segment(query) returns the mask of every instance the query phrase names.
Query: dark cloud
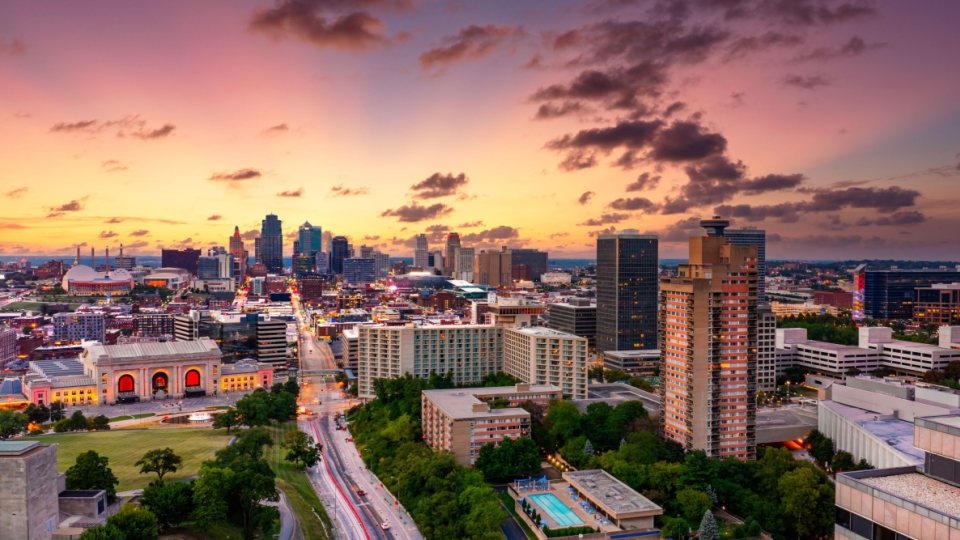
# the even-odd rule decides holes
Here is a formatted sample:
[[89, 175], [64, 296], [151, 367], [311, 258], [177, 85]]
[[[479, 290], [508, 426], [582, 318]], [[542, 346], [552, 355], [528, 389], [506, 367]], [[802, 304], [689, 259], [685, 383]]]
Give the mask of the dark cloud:
[[610, 208], [623, 211], [652, 210], [656, 209], [658, 205], [645, 198], [641, 198], [619, 198], [608, 204]]
[[109, 224], [114, 224], [121, 223], [125, 221], [124, 218], [113, 217], [108, 220], [104, 221], [104, 223]]
[[565, 116], [572, 114], [580, 114], [590, 111], [580, 101], [566, 101], [559, 105], [555, 105], [552, 103], [544, 103], [539, 106], [534, 118], [537, 120], [543, 120], [552, 119]]
[[58, 206], [50, 207], [50, 212], [74, 212], [79, 211], [84, 209], [83, 201], [87, 198], [85, 197], [78, 200], [73, 200], [68, 203]]
[[53, 212], [46, 215], [45, 218], [54, 218], [62, 216], [66, 214], [62, 212]]
[[649, 173], [643, 173], [638, 176], [637, 180], [627, 185], [626, 190], [628, 192], [645, 191], [654, 189], [658, 186], [661, 179], [659, 175], [654, 176]]
[[253, 229], [244, 232], [240, 235], [243, 240], [250, 241], [254, 240], [260, 236], [260, 230]]
[[847, 42], [838, 48], [826, 47], [819, 47], [808, 53], [801, 54], [794, 59], [794, 62], [818, 61], [822, 62], [845, 57], [853, 57], [858, 56], [870, 50], [874, 50], [884, 47], [886, 43], [878, 43], [868, 44], [860, 37], [854, 36]]
[[631, 214], [623, 213], [612, 213], [608, 214], [603, 214], [598, 218], [592, 218], [582, 223], [576, 224], [579, 226], [592, 226], [590, 227], [601, 226], [611, 224], [616, 224], [626, 220], [632, 217]]
[[299, 198], [303, 195], [305, 191], [303, 187], [301, 187], [296, 190], [290, 191], [283, 191], [276, 194], [279, 197]]
[[262, 130], [261, 134], [268, 136], [278, 135], [286, 132], [290, 130], [290, 129], [287, 123], [280, 123], [282, 124], [275, 125]]
[[6, 197], [15, 199], [19, 198], [23, 195], [28, 191], [28, 187], [20, 187], [5, 193]]
[[[628, 68], [612, 68], [605, 70], [592, 69], [583, 71], [568, 84], [556, 84], [538, 89], [529, 99], [533, 102], [561, 100], [567, 103], [583, 100], [599, 103], [606, 109], [636, 109], [640, 107], [642, 99], [659, 97], [667, 82], [666, 67], [662, 64], [650, 60], [639, 63]], [[550, 104], [546, 111], [562, 110], [564, 106], [557, 107]], [[544, 111], [544, 105], [539, 108]]]
[[676, 222], [672, 225], [672, 229], [677, 229], [687, 231], [701, 228], [700, 223], [702, 218], [699, 216], [692, 216]]
[[150, 140], [166, 138], [177, 128], [171, 124], [165, 124], [159, 128], [147, 128], [147, 122], [136, 115], [130, 115], [117, 120], [113, 120], [102, 122], [95, 120], [88, 120], [73, 122], [61, 122], [56, 124], [51, 128], [50, 132], [77, 133], [96, 134], [108, 130], [115, 130], [116, 136], [121, 138], [129, 136], [143, 140]]
[[[255, 10], [248, 24], [248, 29], [252, 32], [265, 34], [275, 41], [286, 39], [292, 39], [306, 43], [320, 49], [330, 48], [351, 51], [362, 51], [388, 43], [389, 39], [384, 33], [385, 25], [382, 20], [365, 11], [357, 10], [346, 13], [330, 13], [349, 6], [344, 2], [333, 2], [322, 0], [282, 0], [271, 9], [260, 8]], [[375, 3], [359, 1], [352, 5], [358, 8], [367, 7]]]
[[726, 150], [727, 141], [723, 136], [717, 133], [712, 133], [696, 123], [684, 121], [675, 121], [669, 128], [661, 131], [653, 141], [651, 147], [650, 158], [656, 161], [681, 162], [701, 159], [721, 154]]
[[441, 224], [435, 224], [427, 227], [425, 230], [430, 233], [439, 232], [445, 232], [450, 231], [449, 226]]
[[560, 233], [555, 233], [551, 234], [549, 238], [552, 239], [560, 238], [569, 236], [570, 233], [566, 232], [562, 232]]
[[745, 220], [751, 222], [763, 221], [768, 218], [775, 218], [784, 223], [793, 223], [799, 220], [801, 216], [795, 203], [782, 203], [775, 205], [751, 205], [747, 204], [731, 205], [722, 205], [714, 208], [714, 213], [721, 216]]
[[149, 234], [149, 230], [138, 230], [130, 233], [129, 236], [134, 237], [140, 237], [145, 236]]
[[131, 136], [143, 140], [149, 140], [165, 138], [171, 134], [176, 128], [173, 124], [166, 124], [160, 128], [149, 130], [141, 130], [130, 133]]
[[328, 193], [328, 197], [356, 196], [369, 194], [369, 188], [364, 187], [358, 188], [344, 188], [342, 184], [331, 187], [330, 193]]
[[116, 160], [108, 160], [101, 162], [101, 166], [108, 172], [114, 172], [126, 170], [129, 167]]
[[820, 75], [805, 76], [797, 75], [787, 75], [783, 80], [783, 84], [787, 86], [792, 86], [807, 90], [814, 90], [819, 87], [824, 86], [828, 86], [830, 83], [826, 78]]
[[594, 154], [585, 152], [581, 150], [569, 152], [566, 158], [558, 164], [558, 168], [567, 172], [590, 168], [596, 166], [598, 162]]
[[253, 168], [245, 168], [230, 172], [222, 172], [213, 174], [208, 180], [215, 181], [236, 182], [256, 179], [262, 177], [262, 173], [258, 170]]
[[925, 222], [928, 218], [922, 213], [918, 211], [906, 211], [902, 212], [896, 212], [887, 217], [880, 217], [876, 219], [860, 218], [856, 223], [857, 226], [906, 226], [914, 225]]
[[[616, 233], [616, 228], [612, 226], [605, 229], [597, 230], [588, 232], [588, 237], [598, 237], [602, 235], [611, 235]], [[587, 246], [590, 247], [590, 245]]]
[[612, 127], [595, 128], [582, 130], [573, 135], [568, 134], [546, 143], [547, 148], [554, 150], [567, 152], [567, 157], [561, 165], [561, 169], [568, 170], [591, 167], [596, 165], [595, 153], [608, 154], [615, 149], [622, 148], [629, 150], [637, 150], [646, 148], [650, 145], [661, 129], [664, 123], [658, 120], [652, 121], [645, 121], [640, 120], [622, 122]]
[[519, 237], [519, 230], [509, 226], [498, 226], [491, 229], [482, 231], [478, 233], [469, 233], [461, 237], [461, 241], [473, 243], [486, 242], [493, 243], [501, 241], [515, 239]]
[[874, 209], [882, 213], [893, 213], [888, 217], [883, 217], [876, 220], [861, 219], [855, 225], [908, 225], [922, 222], [927, 219], [922, 213], [914, 211], [896, 212], [901, 208], [914, 206], [920, 193], [913, 190], [906, 190], [896, 186], [886, 188], [865, 188], [855, 187], [837, 190], [825, 189], [799, 189], [800, 192], [814, 195], [810, 201], [788, 202], [772, 205], [760, 205], [754, 206], [746, 204], [717, 206], [714, 210], [715, 214], [736, 218], [741, 218], [751, 222], [762, 221], [768, 218], [775, 218], [782, 222], [791, 223], [798, 221], [804, 213], [837, 212], [847, 208]]
[[455, 176], [450, 173], [444, 175], [438, 172], [432, 175], [424, 180], [413, 185], [410, 189], [413, 193], [414, 198], [423, 200], [449, 196], [457, 194], [461, 188], [470, 182], [463, 172]]
[[849, 223], [843, 222], [839, 215], [827, 215], [824, 220], [816, 224], [817, 227], [821, 229], [833, 231], [842, 231], [847, 229], [850, 225]]
[[51, 128], [51, 132], [80, 132], [94, 130], [98, 124], [96, 120], [89, 120], [85, 121], [81, 121], [69, 123], [65, 122], [61, 122], [56, 124]]
[[107, 239], [119, 236], [119, 234], [114, 232], [115, 231], [102, 231], [98, 236], [98, 238], [103, 239]]
[[437, 203], [427, 206], [422, 206], [415, 201], [408, 205], [403, 205], [396, 209], [388, 209], [380, 214], [381, 217], [397, 217], [399, 222], [417, 222], [436, 219], [450, 215], [454, 209], [442, 203]]
[[523, 69], [532, 70], [545, 68], [546, 66], [543, 65], [543, 56], [539, 53], [535, 53], [527, 63], [522, 66]]
[[595, 192], [591, 191], [585, 191], [578, 199], [579, 204], [584, 205], [588, 203], [596, 194]]
[[207, 218], [207, 221], [217, 221], [223, 218], [222, 217], [221, 215], [212, 215]]
[[472, 222], [466, 222], [462, 224], [458, 225], [458, 228], [470, 228], [479, 227], [484, 225], [484, 221], [474, 221]]
[[783, 24], [800, 26], [829, 25], [874, 16], [877, 12], [870, 2], [841, 3], [819, 0], [761, 0], [753, 12], [764, 18], [771, 19]]
[[761, 35], [741, 37], [735, 40], [729, 45], [725, 59], [730, 60], [742, 58], [750, 54], [767, 50], [776, 47], [791, 47], [801, 45], [804, 41], [803, 36], [773, 31], [769, 31]]
[[661, 212], [665, 214], [683, 213], [690, 209], [724, 202], [738, 195], [753, 195], [793, 189], [801, 185], [805, 179], [802, 174], [782, 175], [775, 174], [746, 180], [746, 168], [741, 161], [734, 162], [723, 156], [714, 156], [684, 168], [690, 181], [680, 187], [678, 195], [667, 197], [662, 205]]
[[524, 29], [490, 24], [483, 26], [471, 25], [460, 30], [456, 35], [446, 36], [442, 39], [443, 44], [427, 51], [419, 56], [418, 61], [422, 69], [427, 71], [437, 69], [441, 71], [451, 65], [466, 60], [475, 60], [483, 58], [495, 50], [502, 44], [509, 40], [525, 36]]
[[379, 235], [371, 236], [368, 235], [364, 237], [364, 240], [369, 241], [376, 241], [380, 239], [380, 237]]
[[124, 247], [129, 250], [134, 248], [134, 250], [143, 248], [148, 247], [149, 243], [145, 241], [135, 241], [135, 242], [125, 245]]
[[664, 118], [668, 118], [677, 113], [684, 111], [687, 107], [687, 103], [677, 101], [668, 106], [664, 109], [663, 116]]

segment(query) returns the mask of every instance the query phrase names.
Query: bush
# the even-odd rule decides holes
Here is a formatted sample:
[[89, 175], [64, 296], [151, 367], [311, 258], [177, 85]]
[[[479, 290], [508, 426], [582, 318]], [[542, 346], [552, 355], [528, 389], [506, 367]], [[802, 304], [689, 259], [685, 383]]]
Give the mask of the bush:
[[46, 432], [42, 429], [34, 429], [29, 432], [29, 435], [35, 436], [36, 435], [42, 435]]

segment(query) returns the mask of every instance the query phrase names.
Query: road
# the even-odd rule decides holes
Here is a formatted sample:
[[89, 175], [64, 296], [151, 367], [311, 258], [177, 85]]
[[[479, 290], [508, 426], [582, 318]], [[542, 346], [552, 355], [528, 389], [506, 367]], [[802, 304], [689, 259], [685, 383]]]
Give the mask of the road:
[[300, 364], [300, 369], [305, 371], [316, 370], [333, 370], [338, 369], [334, 356], [327, 343], [322, 340], [317, 340], [311, 331], [308, 323], [306, 311], [301, 307], [298, 292], [291, 290], [291, 301], [294, 312], [297, 318], [300, 340], [299, 346]]

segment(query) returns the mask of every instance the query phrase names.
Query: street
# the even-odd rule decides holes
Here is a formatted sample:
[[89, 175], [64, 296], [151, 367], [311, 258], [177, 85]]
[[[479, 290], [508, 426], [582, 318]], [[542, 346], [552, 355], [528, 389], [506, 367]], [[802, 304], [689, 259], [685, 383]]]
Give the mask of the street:
[[301, 306], [298, 293], [291, 289], [291, 301], [297, 320], [300, 340], [299, 347], [300, 369], [304, 371], [321, 370], [333, 370], [338, 369], [334, 356], [327, 343], [323, 340], [317, 340], [310, 330], [306, 312]]

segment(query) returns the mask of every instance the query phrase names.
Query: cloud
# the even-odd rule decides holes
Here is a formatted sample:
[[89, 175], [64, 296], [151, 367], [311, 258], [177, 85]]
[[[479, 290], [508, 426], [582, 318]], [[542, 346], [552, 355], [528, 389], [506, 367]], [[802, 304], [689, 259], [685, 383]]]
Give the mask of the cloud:
[[156, 218], [134, 217], [124, 216], [126, 217], [111, 217], [103, 223], [112, 224], [122, 223], [126, 221], [149, 222], [155, 222], [169, 224], [181, 225], [186, 223], [182, 221], [173, 220]]
[[728, 61], [741, 58], [753, 53], [765, 51], [775, 47], [792, 47], [800, 45], [804, 42], [804, 38], [799, 35], [782, 33], [782, 32], [769, 31], [761, 35], [741, 37], [735, 40], [729, 45], [725, 59]]
[[108, 172], [114, 172], [126, 170], [128, 169], [128, 166], [124, 165], [120, 162], [116, 160], [109, 160], [101, 162], [101, 166]]
[[364, 236], [364, 240], [369, 241], [376, 241], [380, 239], [380, 236], [378, 235], [373, 235], [375, 236], [366, 235], [368, 236]]
[[[389, 43], [389, 39], [384, 33], [385, 25], [382, 20], [365, 11], [353, 11], [343, 14], [330, 14], [330, 8], [351, 7], [349, 3], [324, 0], [281, 0], [275, 7], [267, 9], [261, 7], [255, 10], [248, 24], [248, 28], [251, 32], [265, 34], [275, 41], [291, 39], [305, 43], [322, 50], [329, 48], [347, 51], [362, 51]], [[370, 6], [377, 2], [362, 1], [352, 4], [360, 7]]]
[[637, 180], [626, 187], [626, 191], [629, 192], [642, 191], [655, 189], [659, 184], [661, 177], [660, 175], [654, 176], [649, 173], [642, 173], [637, 179]]
[[240, 235], [243, 240], [251, 241], [256, 239], [256, 238], [260, 237], [260, 230], [253, 229], [244, 232]]
[[19, 198], [26, 193], [27, 193], [28, 189], [27, 187], [20, 187], [22, 188], [17, 188], [10, 191], [6, 193], [6, 197], [15, 199]]
[[212, 215], [207, 218], [207, 221], [217, 221], [223, 218], [222, 217], [221, 215]]
[[484, 225], [484, 221], [474, 221], [472, 222], [466, 222], [459, 225], [458, 224], [458, 228], [472, 228], [479, 227]]
[[97, 120], [88, 120], [84, 121], [80, 121], [70, 123], [66, 122], [61, 122], [54, 125], [51, 129], [52, 132], [64, 132], [71, 133], [69, 132], [95, 131], [98, 125]]
[[173, 124], [166, 124], [161, 127], [156, 129], [135, 131], [130, 134], [133, 137], [143, 140], [149, 140], [165, 138], [171, 134], [176, 128]]
[[588, 237], [598, 237], [602, 235], [611, 235], [616, 233], [616, 228], [612, 226], [604, 229], [593, 231], [588, 232]]
[[759, 16], [776, 21], [782, 24], [800, 26], [828, 25], [846, 22], [857, 19], [875, 16], [877, 12], [869, 3], [843, 3], [834, 7], [830, 6], [830, 2], [825, 2], [818, 0], [765, 0], [758, 3], [754, 11]]
[[0, 230], [19, 230], [26, 229], [27, 227], [17, 223], [0, 223]]
[[450, 230], [448, 226], [441, 224], [429, 225], [425, 230], [430, 233], [437, 232], [446, 232]]
[[119, 236], [119, 234], [114, 232], [115, 231], [102, 231], [98, 236], [98, 238], [103, 239], [107, 239]]
[[522, 66], [522, 69], [532, 70], [545, 68], [546, 66], [543, 65], [543, 55], [539, 53], [535, 53], [527, 63]]
[[585, 205], [597, 194], [592, 191], [585, 191], [578, 199], [578, 203], [581, 205]]
[[686, 184], [679, 187], [679, 194], [665, 198], [661, 208], [662, 214], [673, 214], [685, 212], [692, 208], [725, 202], [738, 195], [756, 195], [771, 192], [793, 189], [805, 182], [805, 177], [800, 174], [783, 175], [773, 174], [746, 180], [746, 168], [740, 161], [734, 162], [723, 156], [714, 156], [684, 168], [689, 180]]
[[626, 220], [632, 217], [631, 214], [621, 213], [613, 213], [609, 214], [603, 214], [597, 219], [592, 218], [582, 223], [577, 224], [577, 226], [601, 226], [611, 224], [616, 224]]
[[61, 212], [51, 212], [44, 217], [47, 218], [53, 218], [60, 217], [65, 215], [65, 213]]
[[649, 210], [654, 210], [658, 208], [658, 204], [651, 202], [648, 198], [619, 198], [608, 204], [608, 207], [617, 210], [626, 211]]
[[54, 213], [73, 212], [79, 211], [84, 209], [83, 201], [85, 201], [87, 197], [84, 197], [78, 200], [76, 199], [64, 204], [60, 205], [61, 206], [50, 207], [50, 211]]
[[478, 243], [483, 242], [494, 243], [502, 241], [515, 239], [519, 237], [519, 230], [513, 227], [507, 226], [498, 226], [491, 229], [482, 231], [478, 233], [469, 233], [461, 237], [461, 242]]
[[432, 175], [424, 180], [413, 185], [410, 189], [413, 193], [414, 198], [423, 200], [449, 196], [457, 194], [461, 188], [470, 182], [463, 172], [455, 176], [450, 173], [443, 175], [439, 172]]
[[303, 195], [305, 191], [303, 187], [301, 187], [296, 190], [292, 191], [283, 191], [277, 194], [278, 197], [285, 197], [298, 198]]
[[663, 112], [663, 116], [665, 119], [670, 117], [675, 114], [681, 112], [687, 108], [687, 103], [677, 101], [666, 107]]
[[538, 117], [542, 119], [564, 115], [549, 113], [558, 111], [578, 112], [584, 108], [578, 101], [592, 101], [609, 110], [639, 109], [643, 99], [659, 97], [668, 81], [665, 65], [651, 60], [647, 60], [625, 68], [591, 69], [583, 71], [568, 84], [555, 84], [540, 88], [529, 97], [530, 102], [564, 101], [564, 105], [556, 106], [551, 104], [547, 107], [541, 106], [542, 115], [538, 111]]
[[129, 250], [130, 249], [134, 249], [134, 250], [143, 248], [148, 247], [149, 243], [145, 241], [135, 241], [135, 242], [125, 245], [124, 247]]
[[724, 205], [714, 208], [715, 214], [737, 218], [742, 218], [750, 222], [763, 221], [768, 218], [775, 218], [784, 223], [792, 223], [798, 221], [802, 215], [807, 213], [836, 212], [847, 208], [874, 209], [882, 213], [889, 213], [893, 215], [875, 220], [862, 219], [857, 225], [869, 224], [884, 225], [907, 225], [923, 222], [927, 217], [916, 211], [896, 212], [902, 208], [914, 206], [920, 193], [913, 190], [906, 190], [897, 186], [887, 188], [866, 188], [854, 187], [836, 190], [823, 188], [813, 189], [800, 189], [799, 192], [814, 195], [810, 201], [788, 202], [772, 205]]
[[838, 48], [826, 47], [819, 47], [808, 53], [802, 54], [793, 59], [794, 62], [799, 63], [810, 61], [814, 61], [823, 62], [845, 57], [853, 57], [858, 56], [868, 51], [883, 48], [887, 43], [878, 43], [868, 44], [860, 37], [855, 36]]
[[177, 128], [172, 124], [165, 124], [159, 128], [147, 128], [147, 122], [136, 115], [130, 115], [120, 119], [101, 122], [97, 120], [85, 120], [74, 122], [59, 122], [50, 129], [51, 132], [72, 133], [82, 133], [93, 135], [109, 130], [114, 132], [117, 137], [122, 138], [128, 136], [144, 140], [154, 140], [168, 137]]
[[437, 75], [441, 73], [449, 66], [467, 60], [476, 60], [484, 58], [508, 40], [523, 37], [525, 34], [522, 28], [489, 24], [484, 26], [471, 25], [460, 30], [456, 35], [446, 36], [441, 40], [443, 44], [421, 54], [417, 60], [424, 71], [436, 70]]
[[417, 222], [436, 219], [450, 215], [454, 209], [442, 203], [437, 203], [427, 206], [422, 206], [415, 201], [409, 205], [404, 205], [396, 209], [390, 209], [386, 210], [379, 215], [382, 217], [397, 217], [399, 222]]
[[258, 170], [253, 168], [244, 168], [231, 172], [222, 172], [211, 175], [212, 176], [207, 179], [213, 181], [236, 182], [255, 179], [262, 177], [262, 173]]
[[290, 129], [287, 123], [282, 123], [267, 128], [261, 131], [261, 134], [267, 136], [273, 136], [281, 134], [289, 131]]
[[0, 40], [0, 54], [6, 54], [12, 56], [18, 56], [24, 54], [27, 49], [27, 45], [22, 41], [18, 39], [14, 39], [10, 41]]
[[331, 187], [330, 193], [328, 193], [328, 197], [354, 196], [365, 195], [369, 193], [369, 188], [365, 187], [357, 188], [345, 188], [341, 185]]
[[562, 232], [560, 233], [555, 233], [551, 234], [549, 238], [552, 239], [566, 237], [570, 235], [570, 233], [566, 232]]
[[783, 80], [783, 84], [787, 86], [792, 86], [807, 90], [814, 90], [819, 87], [824, 86], [828, 86], [830, 83], [826, 78], [820, 75], [806, 76], [806, 77], [799, 75], [787, 75]]
[[906, 211], [904, 212], [896, 212], [887, 217], [881, 217], [876, 219], [860, 218], [855, 224], [858, 226], [907, 226], [914, 225], [925, 222], [928, 218], [919, 211]]
[[140, 229], [142, 230], [137, 230], [130, 233], [129, 236], [134, 237], [140, 237], [144, 236], [149, 235], [149, 231], [148, 230]]
[[539, 106], [534, 118], [538, 120], [544, 120], [557, 118], [573, 114], [580, 114], [590, 111], [580, 101], [567, 101], [558, 106], [551, 103], [544, 103]]

